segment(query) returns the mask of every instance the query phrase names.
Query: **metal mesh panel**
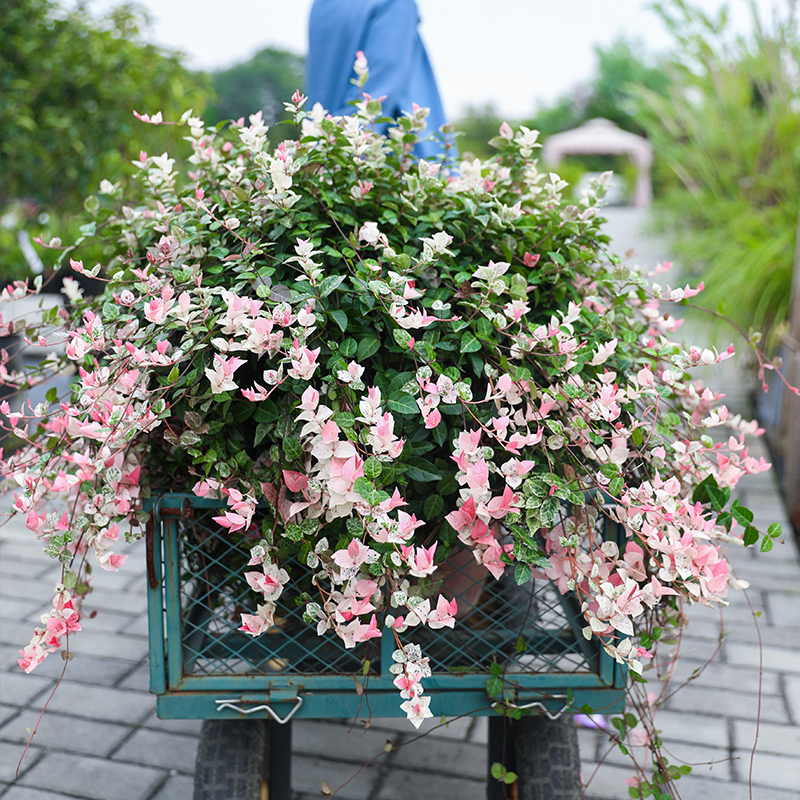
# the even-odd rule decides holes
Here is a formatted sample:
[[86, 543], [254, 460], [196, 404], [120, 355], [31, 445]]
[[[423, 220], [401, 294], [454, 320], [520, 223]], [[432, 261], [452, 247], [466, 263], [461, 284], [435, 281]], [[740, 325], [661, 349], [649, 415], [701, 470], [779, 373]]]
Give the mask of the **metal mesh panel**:
[[[279, 600], [273, 629], [255, 638], [238, 630], [242, 613], [254, 613], [259, 598], [243, 579], [250, 547], [218, 526], [212, 518], [221, 512], [218, 508], [193, 508], [189, 514], [163, 509], [155, 524], [161, 524], [165, 539], [177, 537], [180, 580], [181, 633], [183, 672], [185, 676], [261, 675], [349, 675], [362, 673], [364, 659], [370, 658], [372, 673], [380, 672], [380, 639], [346, 649], [332, 631], [318, 637], [315, 627], [302, 621], [305, 603], [296, 601], [301, 592], [310, 588], [289, 582]], [[435, 576], [433, 604], [439, 593], [458, 599], [459, 618], [453, 630], [432, 630], [420, 626], [405, 633], [400, 639], [419, 643], [436, 673], [487, 673], [492, 662], [502, 663], [505, 673], [544, 673], [580, 674], [597, 673], [600, 649], [596, 640], [589, 642], [580, 634], [584, 623], [577, 600], [571, 595], [562, 596], [548, 579], [537, 579], [518, 587], [509, 572], [497, 582], [468, 556], [442, 565]], [[597, 527], [598, 539], [616, 536], [616, 527], [601, 517]], [[279, 564], [293, 574], [293, 580], [308, 573], [307, 567], [297, 564]]]
[[[211, 519], [220, 513], [220, 509], [196, 509], [190, 519], [171, 521], [177, 526], [181, 569], [180, 595], [184, 673], [194, 675], [267, 674], [326, 674], [361, 673], [364, 658], [377, 659], [377, 648], [368, 644], [347, 651], [334, 636], [318, 636], [314, 627], [302, 621], [305, 602], [296, 603], [301, 590], [290, 582], [278, 600], [274, 626], [257, 638], [239, 631], [242, 614], [255, 614], [259, 597], [249, 586], [243, 577], [249, 556], [248, 547], [234, 544], [231, 536]], [[295, 575], [303, 575], [307, 568], [294, 562], [280, 564]]]
[[[502, 663], [505, 672], [557, 672], [561, 673], [596, 672], [597, 647], [584, 639], [580, 632], [579, 609], [570, 597], [562, 597], [548, 580], [539, 578], [518, 587], [508, 569], [499, 581], [494, 580], [481, 566], [477, 571], [470, 565], [465, 568], [454, 568], [451, 573], [458, 578], [460, 593], [456, 593], [460, 611], [454, 630], [438, 631], [421, 628], [405, 634], [407, 638], [422, 645], [423, 652], [430, 658], [433, 671], [466, 672], [487, 672], [492, 662]], [[448, 576], [439, 590], [448, 598], [454, 593], [447, 590], [454, 579]], [[479, 595], [475, 600], [464, 599], [471, 593]]]

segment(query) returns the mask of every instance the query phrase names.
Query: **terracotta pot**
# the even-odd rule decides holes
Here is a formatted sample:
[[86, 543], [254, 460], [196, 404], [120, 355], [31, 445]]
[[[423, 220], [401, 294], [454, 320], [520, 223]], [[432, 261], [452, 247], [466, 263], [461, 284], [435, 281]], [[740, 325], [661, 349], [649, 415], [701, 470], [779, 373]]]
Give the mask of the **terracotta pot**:
[[458, 612], [455, 619], [461, 619], [480, 604], [480, 598], [489, 573], [483, 565], [477, 562], [471, 549], [466, 548], [452, 551], [450, 556], [439, 566], [436, 575], [442, 579], [440, 592], [447, 597], [455, 595], [458, 605]]

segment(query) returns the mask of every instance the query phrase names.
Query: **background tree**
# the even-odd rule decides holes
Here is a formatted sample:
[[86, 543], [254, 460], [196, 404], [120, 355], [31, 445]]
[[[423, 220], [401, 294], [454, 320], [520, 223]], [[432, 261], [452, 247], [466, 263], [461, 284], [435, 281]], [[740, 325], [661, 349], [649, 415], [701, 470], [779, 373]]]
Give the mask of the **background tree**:
[[[123, 5], [96, 20], [81, 6], [68, 13], [51, 0], [5, 0], [0, 17], [0, 154], [3, 175], [0, 185], [0, 277], [7, 279], [28, 271], [16, 240], [16, 231], [22, 226], [33, 235], [64, 234], [67, 220], [104, 177], [126, 175], [126, 166], [142, 150], [159, 153], [171, 148], [177, 135], [172, 128], [145, 125], [135, 119], [132, 110], [148, 113], [163, 112], [165, 118], [175, 118], [191, 107], [200, 113], [211, 91], [206, 78], [185, 68], [178, 54], [169, 53], [142, 41], [141, 29], [146, 20], [135, 6]], [[53, 257], [42, 253], [46, 265]]]
[[656, 94], [663, 94], [670, 82], [660, 65], [648, 56], [641, 41], [620, 38], [607, 47], [596, 47], [597, 67], [595, 76], [589, 81], [579, 85], [569, 93], [559, 98], [551, 105], [540, 108], [523, 123], [540, 131], [543, 137], [576, 127], [593, 118], [605, 117], [624, 129], [642, 135], [645, 130], [639, 118], [639, 88], [644, 87]]
[[643, 87], [657, 95], [664, 95], [669, 85], [669, 78], [665, 73], [661, 64], [653, 64], [645, 54], [644, 45], [639, 41], [631, 41], [620, 38], [607, 48], [596, 47], [598, 62], [597, 74], [590, 84], [590, 90], [582, 106], [583, 121], [599, 117], [609, 119], [623, 129], [641, 135], [645, 134], [646, 130], [641, 121], [638, 88]]
[[[287, 101], [295, 90], [302, 90], [304, 83], [304, 57], [287, 51], [273, 48], [265, 48], [260, 50], [249, 60], [213, 74], [211, 78], [217, 99], [208, 106], [205, 116], [207, 121], [214, 122], [235, 119], [262, 111], [264, 120], [271, 128], [285, 117], [283, 103]], [[270, 138], [278, 142], [285, 137], [278, 127]]]

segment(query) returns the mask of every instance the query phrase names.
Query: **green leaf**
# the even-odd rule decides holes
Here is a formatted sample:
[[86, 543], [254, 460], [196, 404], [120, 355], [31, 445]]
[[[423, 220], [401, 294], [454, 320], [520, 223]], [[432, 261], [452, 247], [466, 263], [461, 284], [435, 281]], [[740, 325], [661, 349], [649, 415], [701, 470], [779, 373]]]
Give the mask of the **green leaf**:
[[710, 502], [709, 488], [717, 488], [717, 483], [713, 476], [709, 474], [694, 490], [692, 496], [692, 503], [706, 503]]
[[609, 485], [608, 490], [612, 496], [617, 497], [621, 494], [624, 488], [624, 479], [621, 477], [617, 477], [612, 480]]
[[514, 577], [517, 585], [522, 585], [527, 583], [531, 578], [532, 572], [530, 566], [524, 563], [517, 563], [515, 567]]
[[758, 529], [751, 525], [747, 525], [744, 531], [743, 536], [743, 542], [745, 546], [749, 546], [755, 544], [759, 537], [759, 533]]
[[718, 512], [722, 512], [730, 496], [730, 489], [726, 487], [722, 488], [709, 487], [708, 492], [713, 510]]
[[177, 364], [174, 365], [167, 378], [167, 379], [170, 384], [175, 383], [178, 379], [180, 374], [179, 369]]
[[405, 393], [399, 393], [388, 398], [387, 405], [390, 410], [396, 413], [408, 415], [419, 414], [419, 409], [415, 400], [412, 396]]
[[484, 317], [480, 317], [477, 321], [476, 326], [477, 332], [479, 336], [488, 337], [493, 335], [494, 331], [494, 327], [488, 319]]
[[291, 460], [299, 459], [302, 455], [302, 447], [299, 441], [296, 438], [288, 437], [283, 439], [282, 446], [283, 450], [287, 457]]
[[542, 555], [535, 555], [528, 560], [536, 567], [543, 569], [551, 569], [553, 565], [546, 556]]
[[381, 475], [383, 467], [382, 463], [374, 456], [370, 456], [364, 463], [364, 473], [367, 478], [374, 479]]
[[745, 527], [753, 521], [753, 512], [748, 508], [741, 506], [739, 501], [737, 498], [732, 505], [730, 512], [734, 519], [741, 525]]
[[620, 474], [620, 468], [617, 464], [613, 463], [606, 463], [601, 466], [600, 472], [606, 477], [610, 479], [614, 478]]
[[260, 444], [270, 431], [272, 425], [267, 423], [261, 423], [257, 425], [253, 441], [253, 445], [257, 446]]
[[427, 520], [431, 521], [438, 520], [441, 516], [445, 506], [444, 500], [441, 495], [437, 493], [438, 494], [430, 494], [426, 499], [423, 508], [423, 513]]
[[56, 387], [51, 387], [46, 394], [46, 401], [50, 403], [55, 403], [58, 399], [58, 391]]
[[418, 341], [415, 345], [414, 349], [424, 359], [429, 362], [435, 361], [436, 355], [435, 350], [432, 345], [424, 341]]
[[340, 309], [336, 309], [328, 312], [330, 316], [338, 326], [342, 332], [346, 331], [348, 324], [348, 318], [346, 312]]
[[346, 358], [352, 357], [356, 352], [358, 345], [357, 341], [353, 338], [347, 338], [339, 345], [339, 354]]
[[543, 527], [552, 527], [560, 509], [560, 504], [557, 498], [553, 497], [548, 497], [542, 502], [540, 513]]
[[284, 530], [283, 535], [291, 541], [299, 541], [303, 537], [303, 532], [300, 526], [296, 524], [288, 524]]
[[356, 479], [354, 483], [354, 490], [359, 494], [366, 499], [375, 492], [375, 487], [373, 482], [368, 478], [362, 476]]
[[373, 334], [363, 339], [359, 342], [356, 354], [356, 360], [361, 362], [373, 355], [381, 348], [381, 341]]
[[717, 524], [723, 527], [728, 531], [730, 531], [733, 519], [731, 514], [728, 512], [723, 512], [717, 516]]
[[399, 345], [403, 348], [408, 349], [410, 343], [412, 338], [411, 334], [407, 331], [401, 328], [397, 328], [392, 330], [393, 336], [398, 345]]
[[107, 302], [103, 304], [103, 315], [105, 319], [109, 321], [113, 321], [119, 318], [120, 314], [119, 306], [113, 303]]
[[501, 678], [497, 677], [490, 677], [487, 681], [486, 688], [487, 694], [491, 697], [500, 695], [503, 690], [503, 682]]
[[409, 478], [422, 482], [438, 481], [443, 477], [438, 471], [433, 464], [421, 458], [412, 457], [408, 460], [406, 473]]
[[364, 523], [358, 518], [348, 518], [346, 521], [346, 527], [348, 534], [354, 537], [362, 537], [364, 530]]
[[197, 430], [203, 426], [204, 422], [203, 417], [195, 411], [189, 410], [184, 415], [184, 420], [189, 427], [194, 430]]
[[335, 275], [324, 278], [318, 287], [318, 290], [320, 297], [325, 297], [337, 289], [341, 283], [345, 280], [346, 276], [342, 275]]
[[760, 550], [762, 552], [767, 552], [773, 549], [773, 540], [766, 535], [761, 541]]
[[479, 351], [482, 346], [479, 340], [474, 335], [472, 332], [468, 331], [462, 336], [460, 348], [460, 352], [465, 353], [470, 353]]
[[775, 538], [779, 538], [782, 534], [782, 527], [780, 523], [773, 523], [769, 525], [767, 533], [769, 537]]
[[86, 197], [84, 201], [84, 209], [93, 216], [95, 216], [99, 210], [100, 206], [99, 200], [96, 195], [91, 195]]
[[336, 412], [334, 415], [334, 422], [342, 428], [353, 428], [355, 424], [355, 415], [351, 412]]

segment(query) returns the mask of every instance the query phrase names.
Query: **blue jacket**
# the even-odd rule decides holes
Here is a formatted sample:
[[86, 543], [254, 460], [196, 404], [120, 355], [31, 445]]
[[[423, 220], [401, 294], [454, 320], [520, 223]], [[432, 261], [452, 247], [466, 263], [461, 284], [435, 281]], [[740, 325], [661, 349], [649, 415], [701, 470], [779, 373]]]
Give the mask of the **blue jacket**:
[[[397, 118], [405, 111], [412, 113], [413, 102], [431, 109], [426, 123], [428, 131], [435, 132], [446, 120], [432, 68], [418, 30], [419, 15], [415, 0], [314, 0], [309, 19], [309, 48], [306, 66], [306, 90], [309, 106], [317, 102], [333, 115], [352, 114], [353, 108], [347, 103], [360, 98], [360, 90], [349, 82], [355, 76], [353, 65], [358, 50], [363, 51], [368, 61], [369, 75], [365, 89], [374, 99], [386, 95], [383, 105], [383, 115]], [[436, 142], [424, 142], [415, 147], [415, 154], [421, 158], [441, 157], [442, 147]], [[383, 133], [388, 124], [380, 127]]]

